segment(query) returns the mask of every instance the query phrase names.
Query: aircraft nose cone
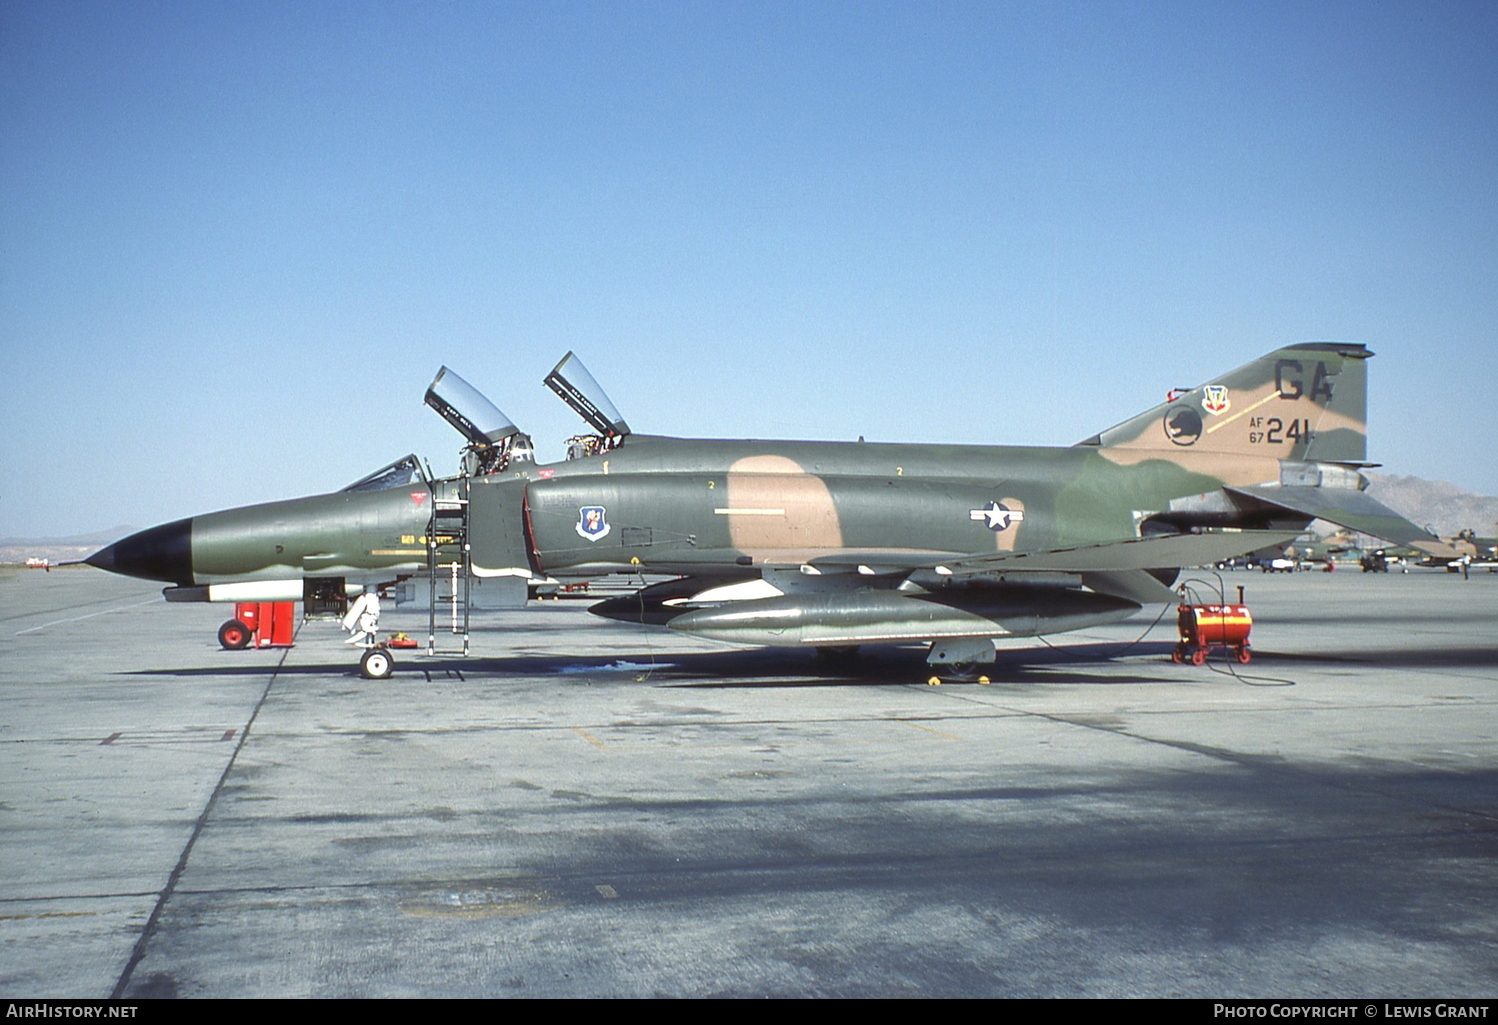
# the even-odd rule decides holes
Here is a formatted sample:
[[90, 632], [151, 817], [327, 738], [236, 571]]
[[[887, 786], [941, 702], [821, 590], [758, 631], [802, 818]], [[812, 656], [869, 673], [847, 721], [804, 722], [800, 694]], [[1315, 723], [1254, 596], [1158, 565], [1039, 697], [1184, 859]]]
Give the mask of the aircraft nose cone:
[[191, 546], [192, 519], [184, 519], [140, 531], [100, 550], [82, 561], [97, 568], [119, 574], [183, 585], [193, 585]]

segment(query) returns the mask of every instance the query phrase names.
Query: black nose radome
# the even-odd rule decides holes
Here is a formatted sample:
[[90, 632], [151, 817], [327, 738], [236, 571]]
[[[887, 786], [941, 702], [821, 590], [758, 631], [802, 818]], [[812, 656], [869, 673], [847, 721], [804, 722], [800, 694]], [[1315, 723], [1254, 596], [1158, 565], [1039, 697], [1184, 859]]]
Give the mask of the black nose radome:
[[192, 519], [183, 519], [138, 532], [100, 550], [83, 561], [100, 569], [120, 574], [183, 585], [193, 585], [191, 549]]

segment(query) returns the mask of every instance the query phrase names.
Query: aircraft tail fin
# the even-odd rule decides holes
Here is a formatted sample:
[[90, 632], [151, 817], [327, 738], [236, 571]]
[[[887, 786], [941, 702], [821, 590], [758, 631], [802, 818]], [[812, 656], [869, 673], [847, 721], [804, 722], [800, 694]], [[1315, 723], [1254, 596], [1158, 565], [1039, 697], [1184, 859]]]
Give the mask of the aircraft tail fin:
[[1225, 454], [1270, 456], [1285, 460], [1360, 463], [1366, 460], [1366, 360], [1374, 354], [1361, 343], [1315, 342], [1284, 347], [1192, 389], [1173, 393], [1166, 401], [1081, 443], [1100, 447], [1171, 451], [1186, 449]]

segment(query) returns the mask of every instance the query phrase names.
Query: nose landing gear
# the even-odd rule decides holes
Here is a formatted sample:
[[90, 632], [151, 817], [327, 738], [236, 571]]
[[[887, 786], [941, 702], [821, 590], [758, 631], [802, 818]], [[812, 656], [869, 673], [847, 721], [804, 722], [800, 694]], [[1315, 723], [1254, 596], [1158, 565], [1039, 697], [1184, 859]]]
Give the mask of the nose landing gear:
[[394, 660], [385, 644], [378, 642], [376, 638], [380, 612], [379, 598], [371, 589], [356, 599], [342, 620], [342, 627], [352, 634], [346, 643], [362, 645], [366, 649], [360, 659], [360, 672], [365, 679], [389, 679], [393, 672]]

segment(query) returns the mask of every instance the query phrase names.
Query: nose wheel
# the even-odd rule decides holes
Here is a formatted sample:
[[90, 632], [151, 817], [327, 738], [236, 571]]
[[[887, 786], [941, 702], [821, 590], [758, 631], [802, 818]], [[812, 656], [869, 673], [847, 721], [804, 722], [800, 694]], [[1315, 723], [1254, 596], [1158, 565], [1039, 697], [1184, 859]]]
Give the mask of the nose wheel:
[[360, 667], [361, 675], [367, 679], [389, 679], [393, 672], [394, 660], [389, 651], [382, 647], [375, 647], [365, 651], [360, 660]]

